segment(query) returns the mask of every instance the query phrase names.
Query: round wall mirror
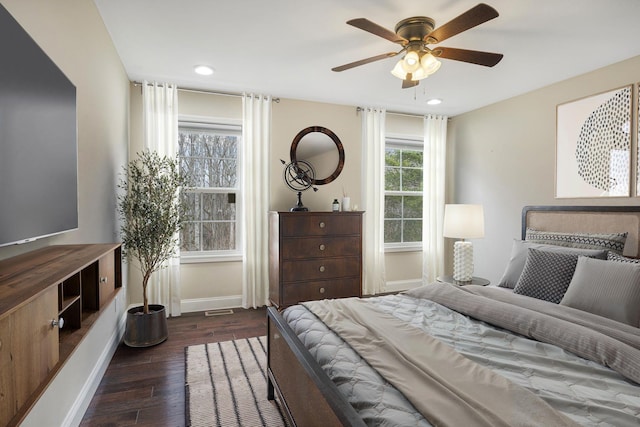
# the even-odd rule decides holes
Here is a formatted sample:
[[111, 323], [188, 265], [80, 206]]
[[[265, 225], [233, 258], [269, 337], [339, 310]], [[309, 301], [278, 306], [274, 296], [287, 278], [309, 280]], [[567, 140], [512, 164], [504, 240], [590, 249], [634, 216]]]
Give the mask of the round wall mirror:
[[315, 172], [315, 178], [312, 184], [317, 185], [328, 184], [337, 178], [343, 169], [345, 157], [342, 143], [335, 133], [328, 129], [320, 126], [311, 126], [299, 132], [295, 137], [292, 143], [290, 151], [290, 158], [292, 162], [303, 160], [311, 164]]

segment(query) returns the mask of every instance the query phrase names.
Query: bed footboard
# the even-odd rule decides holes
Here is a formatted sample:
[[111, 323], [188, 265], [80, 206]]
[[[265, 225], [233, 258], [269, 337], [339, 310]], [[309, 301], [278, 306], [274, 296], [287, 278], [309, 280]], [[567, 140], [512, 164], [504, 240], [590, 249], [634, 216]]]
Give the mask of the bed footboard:
[[285, 415], [293, 425], [301, 427], [308, 426], [366, 426], [362, 420], [353, 408], [342, 396], [335, 385], [323, 371], [292, 330], [275, 308], [269, 307], [267, 312], [268, 322], [268, 360], [267, 364], [268, 384], [268, 399], [273, 400], [276, 393], [282, 404]]

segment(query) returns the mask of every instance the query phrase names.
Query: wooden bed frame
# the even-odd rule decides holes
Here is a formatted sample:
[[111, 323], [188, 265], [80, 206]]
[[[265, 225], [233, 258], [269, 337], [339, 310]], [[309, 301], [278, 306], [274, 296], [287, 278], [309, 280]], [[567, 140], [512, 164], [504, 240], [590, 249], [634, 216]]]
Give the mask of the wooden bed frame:
[[[277, 397], [285, 415], [291, 426], [366, 426], [355, 410], [342, 396], [335, 385], [321, 368], [277, 310], [269, 306], [267, 314], [268, 359], [267, 363], [268, 387], [268, 398], [272, 400]], [[632, 257], [640, 257], [640, 206], [525, 206], [522, 211], [522, 239], [527, 228], [544, 231], [599, 233], [629, 232], [625, 246], [624, 255]]]

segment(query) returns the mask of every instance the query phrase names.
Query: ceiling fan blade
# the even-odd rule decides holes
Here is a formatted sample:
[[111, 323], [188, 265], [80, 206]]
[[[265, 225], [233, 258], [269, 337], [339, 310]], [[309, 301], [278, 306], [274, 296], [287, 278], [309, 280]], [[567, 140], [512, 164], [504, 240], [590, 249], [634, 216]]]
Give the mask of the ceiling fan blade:
[[495, 18], [499, 16], [498, 12], [493, 8], [483, 3], [481, 3], [436, 29], [426, 36], [425, 35], [424, 41], [428, 43], [438, 43], [469, 29]]
[[437, 57], [442, 58], [466, 62], [489, 67], [492, 67], [502, 60], [503, 56], [504, 55], [496, 53], [471, 50], [453, 48], [439, 47], [433, 50], [432, 49], [432, 54]]
[[390, 52], [387, 53], [364, 59], [332, 68], [332, 71], [338, 72], [342, 71], [362, 65], [384, 59], [389, 58], [396, 56], [399, 52]]
[[397, 43], [404, 45], [409, 42], [406, 39], [398, 35], [394, 32], [383, 27], [375, 23], [364, 18], [358, 18], [350, 20], [346, 23], [355, 27], [371, 33], [378, 36], [386, 39], [392, 42]]
[[409, 78], [408, 78], [402, 81], [402, 89], [404, 89], [414, 87], [418, 85], [420, 81], [416, 80], [414, 81]]

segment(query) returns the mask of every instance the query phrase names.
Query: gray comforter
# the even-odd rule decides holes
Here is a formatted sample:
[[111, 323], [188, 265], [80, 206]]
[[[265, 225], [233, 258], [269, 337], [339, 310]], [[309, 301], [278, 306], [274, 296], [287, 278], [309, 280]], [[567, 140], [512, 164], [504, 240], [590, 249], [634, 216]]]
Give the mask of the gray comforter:
[[[503, 330], [505, 326], [495, 327], [456, 312], [430, 300], [406, 295], [395, 295], [366, 299], [370, 304], [434, 336], [472, 361], [490, 369], [516, 384], [534, 392], [554, 408], [581, 425], [640, 425], [640, 387], [611, 369], [562, 349], [556, 345], [537, 341]], [[294, 306], [282, 313], [303, 342], [343, 393], [369, 425], [414, 425], [425, 426], [430, 425], [407, 399], [374, 370], [349, 346], [332, 332], [303, 306]], [[624, 353], [609, 353], [605, 352], [605, 363], [618, 365], [625, 371]], [[624, 340], [633, 340], [635, 329], [619, 328]], [[445, 295], [423, 295], [433, 299], [452, 298], [445, 291]], [[476, 305], [472, 297], [466, 303], [471, 306]], [[427, 292], [437, 292], [437, 286]], [[500, 313], [501, 309], [487, 312]]]
[[478, 286], [456, 287], [441, 283], [435, 283], [407, 292], [407, 295], [430, 300], [472, 317], [546, 343], [554, 344], [577, 355], [610, 367], [631, 380], [640, 383], [640, 332], [637, 328], [572, 308], [494, 289]]

